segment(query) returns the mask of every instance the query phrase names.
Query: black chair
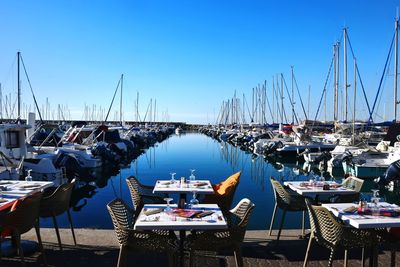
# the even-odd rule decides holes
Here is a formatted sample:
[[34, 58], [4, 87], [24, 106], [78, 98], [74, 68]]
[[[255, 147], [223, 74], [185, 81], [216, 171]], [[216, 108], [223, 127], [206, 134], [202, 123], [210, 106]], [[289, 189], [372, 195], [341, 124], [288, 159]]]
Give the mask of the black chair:
[[40, 202], [42, 197], [42, 193], [36, 193], [36, 194], [29, 196], [25, 198], [21, 199], [16, 207], [5, 213], [0, 213], [0, 228], [2, 231], [2, 235], [0, 235], [0, 261], [1, 259], [1, 245], [4, 233], [8, 231], [16, 245], [21, 260], [22, 266], [25, 266], [24, 253], [21, 244], [21, 235], [27, 232], [34, 227], [35, 228], [40, 250], [41, 252], [44, 263], [47, 266], [41, 238], [40, 234], [39, 221], [39, 210]]
[[48, 195], [43, 197], [40, 205], [40, 209], [39, 216], [45, 218], [52, 217], [57, 237], [60, 250], [62, 250], [62, 246], [61, 241], [59, 230], [56, 218], [56, 216], [63, 214], [65, 212], [67, 212], [69, 222], [75, 246], [76, 244], [76, 239], [73, 226], [71, 215], [69, 210], [70, 206], [70, 202], [71, 194], [75, 184], [75, 178], [69, 183], [63, 184], [56, 188], [53, 192]]

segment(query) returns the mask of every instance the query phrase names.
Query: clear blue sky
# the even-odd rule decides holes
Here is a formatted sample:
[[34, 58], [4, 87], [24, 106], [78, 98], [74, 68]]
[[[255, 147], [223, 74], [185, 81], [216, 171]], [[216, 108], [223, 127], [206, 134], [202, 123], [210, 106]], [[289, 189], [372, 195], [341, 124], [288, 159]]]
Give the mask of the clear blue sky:
[[[15, 54], [20, 50], [40, 106], [45, 103], [47, 97], [53, 110], [59, 104], [68, 105], [74, 119], [82, 119], [84, 104], [108, 107], [120, 76], [124, 73], [124, 120], [132, 120], [136, 93], [140, 93], [140, 108], [142, 117], [151, 98], [156, 98], [158, 112], [168, 111], [170, 120], [197, 123], [211, 122], [218, 114], [222, 101], [232, 97], [235, 90], [240, 97], [244, 92], [250, 100], [252, 88], [266, 79], [270, 86], [273, 75], [281, 73], [290, 81], [290, 66], [294, 66], [297, 80], [304, 97], [303, 101], [307, 102], [308, 86], [312, 88], [310, 110], [313, 118], [324, 85], [332, 55], [332, 44], [342, 36], [342, 27], [347, 26], [367, 93], [371, 103], [376, 93], [394, 29], [394, 20], [400, 1], [389, 0], [281, 1], [217, 1], [213, 0], [171, 1], [167, 0], [153, 1], [43, 1], [22, 1], [2, 0], [0, 4], [0, 81], [3, 85], [3, 95], [16, 96]], [[380, 101], [381, 115], [391, 120], [392, 112], [392, 93], [393, 69], [385, 80], [385, 91]], [[28, 106], [33, 103], [27, 83], [23, 80], [23, 99]], [[365, 105], [359, 93], [358, 118], [367, 119]], [[349, 84], [353, 79], [353, 69], [349, 66]], [[383, 109], [385, 101], [387, 106], [385, 115]], [[328, 120], [332, 112], [328, 106]], [[353, 64], [349, 55], [349, 65]], [[156, 118], [163, 119], [161, 113]]]

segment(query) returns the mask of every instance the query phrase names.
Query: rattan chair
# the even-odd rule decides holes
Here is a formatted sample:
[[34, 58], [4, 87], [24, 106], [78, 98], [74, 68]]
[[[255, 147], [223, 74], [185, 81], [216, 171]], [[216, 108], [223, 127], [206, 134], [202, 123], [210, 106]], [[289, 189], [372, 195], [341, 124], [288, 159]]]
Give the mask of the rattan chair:
[[362, 188], [364, 181], [365, 180], [352, 176], [350, 176], [345, 179], [342, 184], [343, 187], [351, 189], [355, 191], [357, 193], [351, 194], [340, 194], [331, 196], [329, 199], [330, 202], [341, 203], [347, 203], [351, 202], [358, 201], [360, 197], [360, 192]]
[[305, 234], [305, 214], [307, 209], [304, 201], [304, 197], [294, 192], [290, 192], [283, 187], [279, 182], [274, 179], [274, 177], [270, 177], [270, 181], [272, 185], [274, 193], [275, 200], [275, 204], [270, 225], [269, 232], [270, 237], [271, 235], [277, 209], [278, 208], [283, 210], [282, 218], [281, 221], [277, 237], [277, 242], [279, 240], [284, 223], [285, 216], [287, 211], [298, 212], [302, 211], [302, 236], [306, 235]]
[[[18, 204], [14, 210], [4, 213], [0, 213], [0, 228], [3, 231], [10, 231], [10, 233], [16, 246], [21, 260], [22, 266], [25, 266], [24, 253], [21, 244], [21, 235], [27, 232], [34, 227], [35, 229], [40, 249], [44, 263], [47, 266], [41, 238], [40, 234], [39, 221], [39, 209], [40, 201], [42, 197], [42, 193], [35, 193], [35, 194], [22, 199]], [[1, 259], [1, 243], [3, 238], [0, 234], [0, 261]]]
[[307, 266], [309, 254], [310, 254], [312, 244], [314, 239], [321, 245], [331, 250], [328, 266], [332, 266], [333, 262], [333, 259], [338, 248], [341, 248], [345, 250], [344, 259], [344, 266], [347, 266], [348, 254], [348, 250], [354, 248], [361, 248], [363, 249], [361, 266], [364, 266], [364, 251], [365, 247], [371, 247], [377, 245], [378, 241], [378, 237], [376, 231], [372, 230], [357, 229], [353, 227], [349, 227], [339, 222], [334, 216], [334, 215], [325, 208], [320, 206], [313, 206], [310, 200], [306, 199], [306, 205], [308, 210], [311, 228], [311, 233], [304, 261], [303, 267]]
[[39, 217], [45, 218], [52, 217], [55, 229], [60, 250], [62, 250], [62, 246], [61, 241], [59, 230], [56, 218], [56, 216], [63, 214], [65, 212], [67, 212], [74, 243], [76, 246], [76, 239], [71, 215], [69, 210], [70, 208], [70, 202], [71, 194], [75, 184], [75, 178], [69, 183], [63, 184], [58, 187], [49, 195], [43, 196], [42, 200], [40, 204], [40, 208]]
[[129, 208], [121, 199], [115, 199], [106, 206], [109, 212], [112, 220], [120, 248], [117, 267], [123, 266], [127, 251], [150, 252], [161, 253], [163, 252], [169, 254], [170, 265], [175, 265], [175, 257], [178, 250], [176, 235], [173, 232], [160, 230], [161, 231], [141, 231], [133, 229], [134, 221], [134, 211]]
[[136, 215], [140, 212], [143, 207], [144, 204], [154, 204], [165, 203], [164, 198], [167, 195], [161, 194], [155, 194], [152, 192], [154, 188], [154, 187], [146, 185], [141, 184], [136, 177], [132, 176], [129, 176], [126, 180], [130, 193], [134, 209], [135, 210], [137, 214]]
[[190, 266], [194, 266], [194, 258], [197, 251], [214, 251], [216, 252], [229, 249], [234, 251], [236, 266], [243, 266], [241, 247], [245, 234], [247, 225], [255, 205], [248, 199], [244, 198], [231, 210], [228, 218], [228, 229], [224, 230], [210, 230], [199, 232], [195, 232], [188, 236], [185, 247], [187, 247], [190, 253]]

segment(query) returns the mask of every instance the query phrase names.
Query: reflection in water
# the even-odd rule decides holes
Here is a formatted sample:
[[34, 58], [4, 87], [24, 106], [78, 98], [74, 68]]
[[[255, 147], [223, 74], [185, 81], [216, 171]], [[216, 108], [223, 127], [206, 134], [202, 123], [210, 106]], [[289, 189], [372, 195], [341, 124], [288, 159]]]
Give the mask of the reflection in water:
[[[128, 166], [119, 170], [105, 168], [100, 172], [81, 180], [72, 195], [73, 218], [75, 227], [105, 228], [112, 229], [112, 223], [106, 208], [106, 204], [116, 197], [123, 199], [128, 205], [132, 206], [131, 199], [125, 179], [132, 174], [145, 184], [153, 185], [157, 179], [170, 179], [169, 173], [176, 172], [176, 177], [189, 177], [191, 169], [196, 169], [196, 177], [200, 179], [208, 179], [214, 184], [221, 182], [237, 171], [243, 172], [233, 202], [235, 204], [245, 197], [249, 198], [257, 205], [247, 228], [252, 229], [266, 229], [270, 221], [275, 201], [269, 179], [270, 175], [280, 180], [307, 180], [309, 171], [318, 172], [295, 161], [289, 162], [277, 162], [271, 159], [266, 160], [262, 157], [258, 157], [243, 151], [236, 147], [226, 143], [220, 143], [205, 135], [192, 133], [173, 136], [167, 140], [149, 149]], [[300, 227], [298, 220], [298, 214], [288, 214], [284, 227]], [[68, 220], [60, 218], [61, 227], [68, 227]], [[41, 221], [41, 225], [52, 227], [52, 221]]]
[[88, 203], [86, 199], [91, 198], [96, 194], [95, 188], [96, 190], [97, 187], [88, 183], [83, 183], [77, 182], [75, 187], [73, 191], [72, 192], [70, 205], [73, 211], [78, 212]]

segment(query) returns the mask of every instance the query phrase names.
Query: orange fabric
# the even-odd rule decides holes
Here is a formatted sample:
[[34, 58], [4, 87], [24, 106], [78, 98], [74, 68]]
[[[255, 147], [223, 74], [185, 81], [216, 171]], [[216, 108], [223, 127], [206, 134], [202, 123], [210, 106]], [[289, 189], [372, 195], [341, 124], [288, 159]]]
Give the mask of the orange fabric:
[[213, 189], [215, 192], [218, 191], [221, 185], [222, 184], [214, 184], [216, 185], [212, 185]]
[[[11, 236], [11, 233], [12, 235], [11, 229], [10, 229], [7, 228], [2, 231], [1, 232], [1, 236], [4, 237]], [[19, 200], [18, 198], [13, 204], [9, 212], [15, 211], [14, 210], [18, 207], [21, 202], [20, 198]]]
[[224, 181], [216, 186], [214, 189], [216, 193], [217, 194], [222, 196], [225, 195], [229, 195], [234, 189], [239, 180], [241, 173], [242, 172], [237, 172], [229, 177]]

